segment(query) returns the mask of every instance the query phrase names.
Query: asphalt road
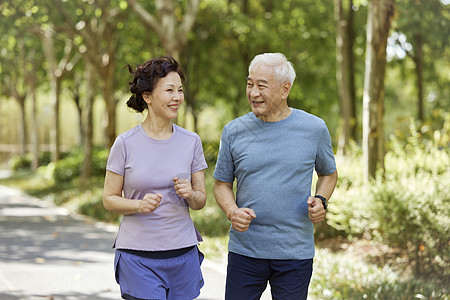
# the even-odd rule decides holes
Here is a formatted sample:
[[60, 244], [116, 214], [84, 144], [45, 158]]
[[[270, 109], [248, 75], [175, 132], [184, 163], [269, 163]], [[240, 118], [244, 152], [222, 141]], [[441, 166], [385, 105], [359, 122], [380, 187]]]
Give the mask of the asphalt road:
[[[56, 300], [110, 300], [121, 299], [119, 287], [116, 283], [114, 277], [113, 264], [114, 252], [111, 247], [118, 227], [93, 221], [83, 216], [72, 214], [66, 209], [57, 207], [45, 201], [31, 197], [11, 188], [0, 186], [0, 300], [43, 300], [47, 299]], [[205, 284], [198, 299], [207, 300], [223, 300], [225, 279], [225, 266], [206, 259], [202, 267]]]

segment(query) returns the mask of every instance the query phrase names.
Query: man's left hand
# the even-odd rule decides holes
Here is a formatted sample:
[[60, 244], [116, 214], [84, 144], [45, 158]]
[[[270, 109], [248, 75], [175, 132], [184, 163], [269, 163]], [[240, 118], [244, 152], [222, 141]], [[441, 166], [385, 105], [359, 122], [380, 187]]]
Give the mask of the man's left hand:
[[325, 217], [325, 210], [324, 208], [321, 200], [317, 198], [310, 196], [307, 201], [308, 205], [308, 208], [309, 218], [312, 223], [319, 223], [323, 221]]

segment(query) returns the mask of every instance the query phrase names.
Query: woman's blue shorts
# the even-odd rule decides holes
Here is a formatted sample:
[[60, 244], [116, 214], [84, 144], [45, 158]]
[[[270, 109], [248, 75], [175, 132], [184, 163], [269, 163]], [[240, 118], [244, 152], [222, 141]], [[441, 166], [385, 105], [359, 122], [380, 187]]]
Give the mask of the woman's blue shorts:
[[200, 267], [204, 256], [196, 246], [191, 250], [180, 256], [162, 259], [148, 258], [116, 250], [115, 257], [115, 274], [116, 280], [120, 287], [123, 299], [182, 300], [191, 300], [197, 298], [204, 283]]

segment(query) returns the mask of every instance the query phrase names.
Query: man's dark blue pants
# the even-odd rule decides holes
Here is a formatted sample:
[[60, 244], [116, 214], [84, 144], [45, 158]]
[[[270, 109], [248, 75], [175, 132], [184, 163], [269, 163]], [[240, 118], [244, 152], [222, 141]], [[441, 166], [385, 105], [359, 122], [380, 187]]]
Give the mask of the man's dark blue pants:
[[272, 296], [272, 300], [298, 300], [307, 299], [308, 288], [312, 274], [313, 264], [313, 259], [297, 260], [284, 260], [262, 259], [253, 258], [229, 252], [228, 257], [228, 261], [225, 300], [259, 300], [266, 287], [268, 282], [270, 283]]

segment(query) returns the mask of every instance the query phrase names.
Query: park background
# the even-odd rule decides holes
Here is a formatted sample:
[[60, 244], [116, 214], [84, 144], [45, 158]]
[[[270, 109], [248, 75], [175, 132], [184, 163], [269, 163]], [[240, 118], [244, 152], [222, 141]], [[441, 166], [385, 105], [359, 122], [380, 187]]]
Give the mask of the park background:
[[201, 135], [209, 168], [207, 172], [208, 202], [206, 209], [192, 213], [196, 225], [205, 238], [202, 249], [211, 259], [224, 260], [229, 222], [215, 203], [212, 191], [214, 167], [222, 128], [228, 121], [249, 111], [245, 93], [245, 80], [249, 63], [256, 54], [267, 52], [283, 52], [294, 66], [298, 74], [288, 101], [290, 106], [315, 114], [327, 122], [336, 154], [339, 178], [325, 221], [315, 227], [317, 244], [314, 274], [309, 294], [319, 299], [448, 299], [450, 278], [450, 149], [450, 52], [448, 47], [450, 32], [450, 5], [448, 0], [283, 0], [157, 0], [153, 1], [121, 0], [11, 0], [0, 2], [0, 166], [14, 171], [13, 176], [0, 182], [104, 221], [119, 222], [119, 216], [106, 212], [102, 205], [102, 190], [104, 171], [109, 148], [117, 135], [140, 123], [146, 117], [127, 108], [129, 72], [124, 66], [142, 63], [154, 56], [167, 54], [179, 59], [186, 74], [185, 100], [176, 123]]

